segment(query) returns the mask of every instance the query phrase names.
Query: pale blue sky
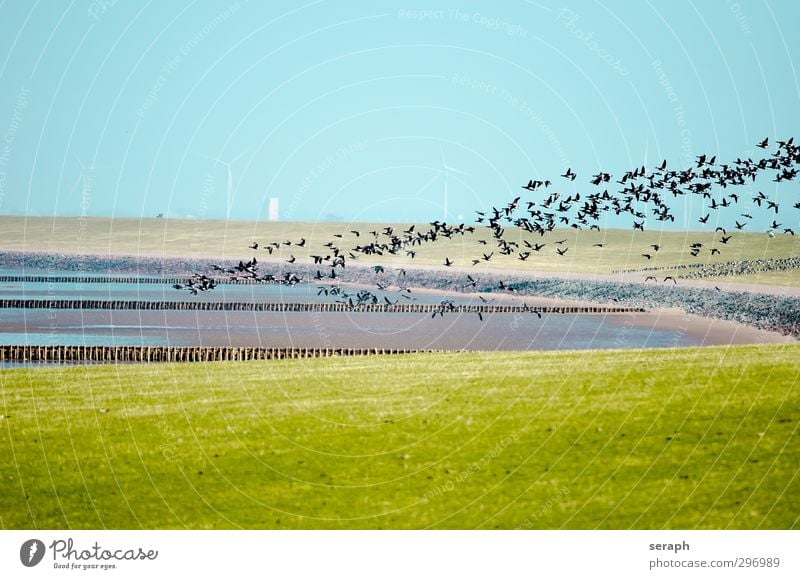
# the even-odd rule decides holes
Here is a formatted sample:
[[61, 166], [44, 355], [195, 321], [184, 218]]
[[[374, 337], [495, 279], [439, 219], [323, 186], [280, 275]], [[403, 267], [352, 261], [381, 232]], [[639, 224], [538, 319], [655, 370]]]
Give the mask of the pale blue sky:
[[[233, 159], [232, 219], [266, 218], [266, 198], [279, 197], [283, 220], [429, 220], [442, 217], [443, 178], [440, 149], [451, 166], [465, 173], [449, 176], [449, 219], [473, 220], [474, 210], [505, 202], [530, 178], [553, 178], [570, 166], [580, 174], [574, 188], [588, 190], [586, 179], [601, 168], [617, 174], [648, 159], [682, 167], [703, 151], [728, 159], [761, 151], [753, 146], [760, 138], [800, 135], [800, 85], [796, 72], [800, 49], [796, 29], [800, 10], [794, 1], [546, 2], [261, 2], [9, 1], [0, 5], [0, 213], [73, 216], [80, 215], [221, 218], [227, 214], [227, 168], [206, 158]], [[765, 182], [764, 193], [796, 197], [796, 185], [780, 188]], [[784, 221], [797, 226], [797, 210]]]

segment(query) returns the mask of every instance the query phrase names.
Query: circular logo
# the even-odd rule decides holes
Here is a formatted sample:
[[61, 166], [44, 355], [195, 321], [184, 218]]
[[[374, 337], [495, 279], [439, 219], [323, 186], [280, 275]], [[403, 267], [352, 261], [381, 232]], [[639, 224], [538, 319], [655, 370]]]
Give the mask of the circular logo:
[[45, 552], [45, 546], [43, 542], [37, 539], [30, 539], [23, 543], [20, 549], [20, 559], [23, 565], [27, 567], [33, 567], [40, 563], [44, 556]]

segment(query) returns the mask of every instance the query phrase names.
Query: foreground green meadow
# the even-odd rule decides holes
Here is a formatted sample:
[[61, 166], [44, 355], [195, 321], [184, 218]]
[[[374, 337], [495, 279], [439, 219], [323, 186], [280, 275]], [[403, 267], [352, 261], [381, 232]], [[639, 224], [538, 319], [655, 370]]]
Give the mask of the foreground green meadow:
[[450, 354], [206, 364], [22, 369], [0, 371], [0, 450], [4, 459], [0, 484], [0, 528], [504, 528], [626, 529], [631, 528], [800, 528], [800, 345], [635, 351]]

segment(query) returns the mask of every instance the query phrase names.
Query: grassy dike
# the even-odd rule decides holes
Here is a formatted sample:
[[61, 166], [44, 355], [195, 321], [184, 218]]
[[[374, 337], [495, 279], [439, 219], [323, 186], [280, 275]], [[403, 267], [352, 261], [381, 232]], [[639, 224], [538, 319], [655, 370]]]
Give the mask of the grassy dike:
[[460, 528], [682, 528], [800, 529], [800, 345], [633, 351], [425, 354], [408, 356], [195, 364], [19, 369], [0, 371], [0, 450], [4, 459], [0, 481], [0, 528]]
[[[0, 251], [31, 251], [80, 254], [88, 252], [110, 255], [216, 258], [236, 261], [256, 256], [265, 262], [271, 259], [282, 261], [293, 256], [300, 262], [311, 262], [311, 255], [328, 255], [332, 252], [323, 244], [333, 241], [346, 252], [373, 240], [368, 231], [383, 232], [390, 225], [399, 236], [410, 224], [329, 222], [325, 223], [159, 219], [105, 218], [44, 218], [0, 216]], [[442, 266], [446, 257], [458, 267], [472, 268], [472, 260], [493, 251], [492, 261], [482, 261], [475, 270], [511, 270], [559, 273], [608, 274], [622, 269], [667, 268], [677, 265], [716, 263], [747, 259], [784, 258], [800, 255], [800, 237], [780, 234], [771, 240], [765, 233], [736, 232], [726, 245], [720, 245], [721, 231], [687, 232], [633, 231], [629, 229], [580, 230], [559, 228], [543, 236], [508, 227], [505, 238], [519, 242], [524, 249], [523, 241], [547, 244], [540, 252], [531, 251], [528, 260], [520, 261], [517, 254], [506, 256], [500, 254], [488, 228], [478, 227], [474, 233], [415, 246], [416, 257], [412, 259], [406, 255], [360, 256], [360, 263], [378, 262], [387, 265]], [[800, 285], [800, 274], [795, 270], [754, 274], [745, 282], [795, 286]], [[282, 245], [271, 254], [262, 250], [254, 251], [247, 248], [255, 240], [263, 246], [271, 242], [293, 241], [291, 246]], [[689, 254], [689, 243], [702, 242], [706, 248], [698, 258]], [[709, 255], [709, 247], [722, 247], [720, 255]], [[416, 224], [417, 233], [431, 228], [429, 224]], [[570, 248], [563, 257], [556, 254], [556, 247]], [[302, 248], [293, 244], [302, 238], [307, 240]], [[651, 243], [661, 246], [658, 252], [652, 251]], [[357, 238], [352, 232], [355, 228], [363, 234]], [[737, 277], [726, 277], [721, 281], [736, 281]], [[380, 242], [386, 242], [388, 238], [381, 235]], [[644, 258], [643, 253], [651, 254], [651, 259]], [[564, 246], [555, 245], [564, 239]]]

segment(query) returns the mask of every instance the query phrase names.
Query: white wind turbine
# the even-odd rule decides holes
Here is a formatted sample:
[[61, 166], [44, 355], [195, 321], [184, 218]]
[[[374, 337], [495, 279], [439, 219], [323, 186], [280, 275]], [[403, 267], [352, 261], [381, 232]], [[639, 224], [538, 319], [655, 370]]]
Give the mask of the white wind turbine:
[[79, 180], [83, 179], [85, 181], [89, 173], [93, 173], [97, 169], [105, 167], [101, 166], [98, 166], [94, 164], [88, 165], [90, 166], [85, 166], [77, 156], [74, 157], [76, 161], [80, 167], [81, 170], [79, 174]]
[[244, 156], [245, 152], [243, 152], [229, 161], [227, 161], [217, 158], [201, 155], [202, 157], [215, 162], [216, 164], [220, 164], [226, 167], [227, 173], [227, 181], [226, 190], [227, 194], [226, 207], [226, 220], [229, 220], [234, 192], [233, 176], [232, 171], [232, 164]]
[[97, 169], [106, 167], [102, 166], [99, 166], [92, 164], [88, 166], [84, 165], [78, 157], [73, 156], [80, 167], [80, 171], [78, 177], [74, 186], [72, 187], [71, 192], [75, 190], [82, 183], [82, 191], [86, 192], [91, 189], [89, 182], [93, 179], [90, 175], [92, 173]]
[[444, 175], [443, 209], [443, 221], [447, 221], [448, 217], [448, 178], [450, 173], [461, 174], [459, 175], [469, 176], [468, 173], [462, 171], [448, 165], [447, 165], [443, 151], [440, 145], [440, 153], [442, 164], [442, 169], [441, 171]]

